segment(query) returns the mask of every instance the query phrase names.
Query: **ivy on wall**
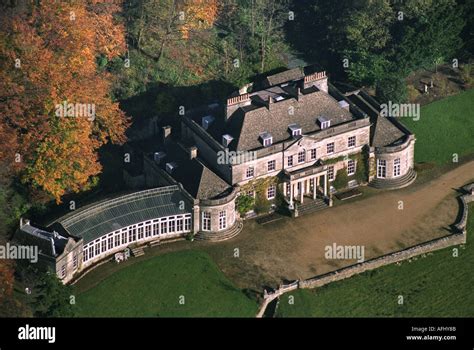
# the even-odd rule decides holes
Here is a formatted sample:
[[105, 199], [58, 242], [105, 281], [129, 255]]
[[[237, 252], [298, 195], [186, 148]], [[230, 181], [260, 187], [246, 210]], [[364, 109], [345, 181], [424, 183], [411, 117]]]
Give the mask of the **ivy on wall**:
[[[267, 199], [266, 192], [270, 185], [277, 185], [279, 181], [277, 177], [267, 177], [249, 181], [249, 182], [241, 186], [241, 192], [245, 193], [249, 191], [255, 191], [255, 198], [252, 207], [248, 210], [246, 212], [253, 209], [258, 213], [264, 213], [268, 212], [271, 208], [271, 202]], [[277, 195], [278, 193], [278, 185], [277, 187]]]
[[328, 165], [335, 164], [339, 162], [344, 161], [351, 159], [356, 162], [356, 171], [354, 175], [349, 176], [347, 173], [347, 168], [346, 166], [338, 171], [337, 170], [336, 176], [333, 182], [333, 185], [338, 191], [347, 187], [348, 182], [354, 179], [359, 183], [364, 183], [368, 181], [368, 177], [370, 172], [370, 167], [368, 155], [365, 151], [361, 153], [354, 154], [347, 156], [342, 156], [325, 161], [323, 162]]
[[244, 192], [251, 191], [251, 190], [255, 191], [257, 195], [260, 194], [265, 194], [268, 187], [273, 184], [276, 185], [278, 184], [278, 178], [276, 177], [265, 177], [267, 178], [263, 178], [252, 180], [244, 185], [241, 186], [241, 191]]

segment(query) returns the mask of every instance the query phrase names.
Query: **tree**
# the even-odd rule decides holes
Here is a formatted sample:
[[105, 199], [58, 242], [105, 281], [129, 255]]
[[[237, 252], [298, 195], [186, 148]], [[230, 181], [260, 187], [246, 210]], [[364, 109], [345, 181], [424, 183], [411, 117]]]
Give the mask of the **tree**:
[[387, 59], [387, 47], [391, 40], [390, 27], [394, 20], [392, 9], [388, 0], [376, 1], [366, 0], [357, 8], [353, 9], [345, 25], [344, 32], [346, 33], [347, 41], [344, 51], [344, 58], [348, 59], [348, 75], [351, 81], [357, 84], [367, 84], [371, 85], [376, 81], [382, 78], [389, 63]]
[[192, 31], [197, 29], [208, 28], [213, 24], [217, 15], [218, 8], [216, 0], [189, 0], [185, 1], [169, 0], [136, 0], [132, 1], [128, 11], [129, 19], [129, 33], [133, 39], [133, 43], [141, 53], [159, 62], [162, 58], [166, 48], [173, 43], [179, 41], [188, 39]]
[[[114, 6], [88, 5], [79, 2], [67, 3], [43, 1], [37, 4], [32, 3], [27, 11], [22, 12], [6, 9], [0, 14], [1, 31], [0, 38], [0, 69], [2, 76], [0, 91], [0, 113], [2, 117], [0, 133], [9, 135], [12, 139], [8, 154], [0, 154], [3, 162], [10, 162], [15, 156], [21, 160], [10, 164], [31, 189], [39, 189], [59, 202], [64, 194], [88, 189], [94, 182], [94, 178], [101, 170], [97, 154], [99, 147], [108, 142], [121, 143], [125, 141], [125, 131], [128, 125], [128, 121], [116, 102], [110, 99], [111, 76], [107, 72], [98, 70], [96, 58], [102, 55], [110, 60], [124, 50], [124, 28], [113, 21], [112, 15], [118, 8]], [[74, 106], [88, 106], [91, 113], [93, 106], [95, 113], [89, 114], [73, 109], [71, 116], [61, 112], [61, 106], [70, 103]]]
[[283, 35], [283, 28], [288, 18], [288, 2], [284, 0], [248, 0], [241, 3], [238, 12], [240, 26], [242, 24], [246, 31], [239, 33], [246, 35], [250, 47], [254, 48], [258, 48], [259, 62], [259, 72], [262, 73], [266, 71], [269, 59], [274, 56]]
[[408, 0], [394, 5], [395, 10], [403, 13], [403, 20], [397, 21], [393, 30], [394, 35], [393, 52], [393, 71], [398, 71], [405, 76], [416, 69], [436, 67], [439, 63], [452, 57], [462, 45], [460, 35], [465, 24], [464, 20], [459, 17], [460, 8], [454, 0]]
[[71, 286], [64, 285], [56, 276], [53, 272], [48, 272], [43, 275], [37, 287], [38, 295], [34, 303], [35, 314], [39, 317], [73, 317], [75, 313], [73, 306], [71, 303], [71, 297], [73, 294], [73, 290]]
[[379, 81], [376, 86], [376, 95], [380, 103], [387, 103], [389, 100], [393, 103], [402, 103], [406, 102], [408, 95], [406, 83], [404, 78], [396, 74], [392, 74], [387, 76]]
[[5, 259], [0, 259], [0, 306], [9, 298], [11, 298], [13, 292], [14, 282], [14, 267], [13, 262]]

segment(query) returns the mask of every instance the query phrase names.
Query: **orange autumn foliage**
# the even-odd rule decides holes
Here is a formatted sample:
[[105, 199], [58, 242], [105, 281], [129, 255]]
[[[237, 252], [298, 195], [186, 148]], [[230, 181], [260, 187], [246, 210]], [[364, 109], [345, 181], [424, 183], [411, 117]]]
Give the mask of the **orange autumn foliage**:
[[[11, 137], [10, 147], [0, 153], [1, 160], [8, 161], [16, 153], [21, 154], [21, 162], [9, 165], [17, 168], [24, 182], [49, 194], [59, 202], [62, 195], [71, 192], [76, 192], [89, 188], [95, 175], [100, 174], [101, 168], [97, 153], [98, 148], [108, 142], [121, 143], [125, 141], [124, 134], [129, 122], [115, 101], [110, 99], [111, 77], [107, 72], [98, 71], [96, 60], [100, 55], [112, 59], [125, 50], [124, 27], [113, 22], [112, 14], [120, 8], [115, 5], [100, 5], [86, 6], [85, 2], [60, 2], [49, 0], [31, 6], [31, 14], [4, 12], [0, 14], [0, 79], [0, 112], [1, 118], [0, 139], [6, 136]], [[76, 114], [69, 116], [60, 113], [58, 107], [65, 101], [74, 105], [86, 105], [95, 109], [95, 115]]]
[[212, 26], [216, 20], [218, 12], [218, 0], [184, 0], [183, 10], [185, 15], [185, 23], [182, 25], [181, 30], [182, 34], [185, 39], [189, 38], [189, 33], [193, 30], [204, 29], [208, 28]]
[[0, 306], [6, 299], [10, 298], [13, 292], [14, 282], [14, 270], [12, 261], [7, 260], [3, 259], [0, 259]]

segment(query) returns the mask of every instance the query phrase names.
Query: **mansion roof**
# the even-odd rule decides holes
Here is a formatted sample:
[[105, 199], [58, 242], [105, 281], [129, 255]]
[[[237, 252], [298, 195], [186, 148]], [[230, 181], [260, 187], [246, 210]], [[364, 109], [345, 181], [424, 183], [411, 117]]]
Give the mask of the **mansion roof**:
[[349, 100], [355, 104], [370, 116], [373, 124], [371, 132], [371, 145], [374, 147], [382, 147], [394, 145], [403, 140], [407, 134], [397, 126], [398, 124], [391, 118], [380, 116], [380, 108], [379, 104], [364, 92], [359, 92], [357, 93], [352, 93], [348, 96]]
[[185, 190], [195, 199], [210, 199], [217, 198], [231, 191], [231, 186], [215, 173], [207, 166], [202, 158], [198, 157], [190, 159], [189, 153], [181, 143], [171, 142], [162, 146], [166, 155], [162, 160], [158, 166], [164, 171], [166, 171], [166, 163], [173, 163], [176, 165], [170, 175], [176, 182], [181, 183]]
[[340, 107], [337, 100], [325, 92], [314, 89], [310, 89], [310, 91], [304, 91], [297, 97], [290, 97], [277, 102], [271, 102], [269, 109], [265, 106], [261, 107], [255, 107], [254, 105], [242, 107], [231, 117], [226, 126], [225, 131], [234, 137], [234, 144], [229, 148], [237, 150], [251, 150], [263, 147], [258, 136], [263, 132], [269, 133], [273, 139], [273, 143], [280, 142], [291, 138], [289, 131], [289, 125], [294, 124], [300, 125], [302, 134], [312, 133], [320, 130], [320, 126], [317, 122], [318, 117], [323, 117], [331, 122], [331, 126], [339, 124], [355, 119], [351, 112], [346, 109]]
[[[299, 82], [291, 82], [287, 84], [268, 87], [249, 94], [249, 103], [238, 107], [227, 119], [222, 113], [215, 109], [193, 111], [187, 116], [198, 124], [202, 125], [202, 119], [207, 115], [211, 115], [215, 118], [206, 130], [218, 143], [222, 143], [222, 136], [227, 134], [231, 136], [232, 140], [228, 146], [230, 150], [238, 151], [255, 150], [263, 147], [260, 137], [264, 132], [271, 135], [273, 144], [293, 138], [289, 129], [290, 125], [300, 125], [302, 134], [314, 133], [321, 130], [318, 118], [324, 118], [333, 126], [357, 119], [349, 109], [341, 106], [336, 98], [314, 86], [306, 88], [301, 88]], [[279, 77], [276, 81], [280, 81]]]
[[265, 86], [273, 86], [284, 83], [289, 81], [302, 79], [305, 76], [304, 71], [305, 70], [300, 67], [290, 69], [279, 73], [268, 76], [264, 79], [263, 84]]
[[230, 190], [230, 186], [199, 160], [197, 159], [192, 159], [184, 164], [180, 165], [172, 175], [174, 179], [183, 184], [183, 186], [190, 195], [197, 199], [210, 199], [218, 197]]

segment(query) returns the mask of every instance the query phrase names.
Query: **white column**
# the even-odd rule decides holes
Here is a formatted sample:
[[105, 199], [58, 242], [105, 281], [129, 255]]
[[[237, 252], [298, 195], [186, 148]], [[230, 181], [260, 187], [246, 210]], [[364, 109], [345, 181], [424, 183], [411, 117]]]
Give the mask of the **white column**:
[[327, 173], [325, 173], [324, 176], [324, 196], [327, 196], [327, 188], [328, 184]]
[[300, 201], [302, 205], [303, 202], [304, 186], [304, 182], [302, 181], [299, 182], [300, 186]]
[[290, 186], [290, 207], [293, 208], [293, 198], [294, 194], [293, 189], [293, 184], [291, 183], [291, 179], [290, 182], [289, 181], [288, 186]]
[[312, 179], [313, 183], [313, 200], [317, 199], [316, 198], [317, 188], [317, 178], [315, 175]]

